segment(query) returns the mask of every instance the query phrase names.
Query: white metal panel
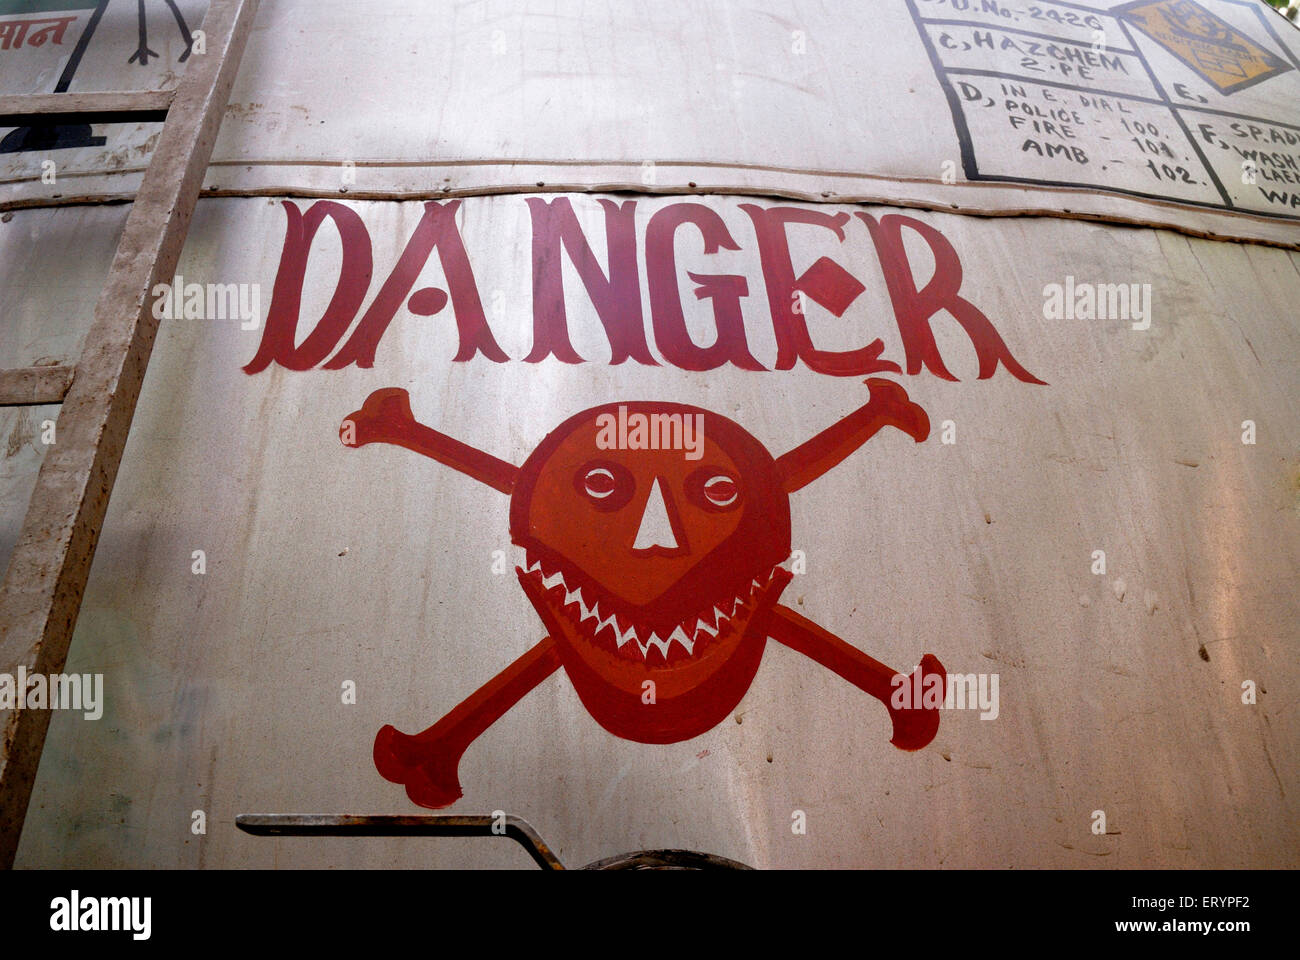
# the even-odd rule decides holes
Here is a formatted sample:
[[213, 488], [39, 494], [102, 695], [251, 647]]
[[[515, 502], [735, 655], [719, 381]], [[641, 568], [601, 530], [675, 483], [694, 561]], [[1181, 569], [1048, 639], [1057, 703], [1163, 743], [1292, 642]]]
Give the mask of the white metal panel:
[[[1046, 386], [998, 373], [978, 381], [971, 340], [946, 318], [934, 321], [938, 350], [960, 381], [890, 373], [929, 414], [933, 433], [920, 445], [890, 428], [792, 499], [792, 545], [807, 557], [782, 602], [902, 671], [930, 651], [952, 672], [999, 675], [999, 717], [944, 710], [937, 740], [916, 754], [895, 750], [881, 704], [810, 660], [770, 641], [753, 684], [727, 720], [686, 742], [648, 746], [609, 734], [590, 717], [561, 669], [470, 745], [459, 771], [465, 794], [451, 812], [507, 811], [528, 818], [567, 863], [580, 864], [629, 849], [687, 846], [762, 866], [1296, 866], [1295, 655], [1300, 559], [1300, 335], [1294, 322], [1300, 255], [1292, 251], [1051, 219], [998, 220], [909, 212], [940, 231], [962, 260], [961, 295], [987, 315], [1015, 358]], [[405, 387], [420, 421], [516, 465], [562, 419], [601, 402], [655, 398], [695, 404], [731, 417], [779, 455], [867, 402], [863, 377], [830, 377], [808, 369], [684, 371], [672, 365], [610, 364], [601, 325], [572, 265], [564, 259], [565, 308], [580, 364], [523, 361], [533, 339], [533, 267], [527, 197], [466, 199], [456, 217], [489, 325], [509, 360], [459, 362], [452, 307], [428, 318], [400, 306], [370, 368], [244, 371], [264, 335], [233, 320], [164, 320], [83, 606], [67, 669], [106, 674], [104, 718], [55, 714], [18, 861], [23, 866], [526, 866], [523, 854], [486, 841], [265, 840], [236, 832], [237, 812], [415, 812], [401, 789], [376, 773], [370, 747], [384, 723], [412, 733], [440, 718], [542, 637], [544, 629], [511, 573], [493, 573], [494, 550], [510, 554], [506, 497], [443, 465], [394, 446], [342, 447], [339, 425], [376, 388]], [[790, 227], [795, 272], [827, 256], [865, 287], [840, 318], [808, 299], [806, 317], [818, 347], [845, 350], [880, 337], [887, 360], [906, 357], [876, 249], [858, 212], [883, 218], [897, 209], [816, 204], [801, 209], [851, 214], [843, 243], [823, 228]], [[189, 283], [260, 283], [264, 319], [289, 217], [281, 200], [201, 201], [180, 271]], [[756, 358], [771, 368], [776, 345], [753, 224], [737, 198], [706, 198], [740, 248], [702, 256], [697, 235], [679, 233], [677, 275], [692, 336], [708, 342], [709, 304], [694, 299], [685, 271], [746, 277], [745, 332]], [[1134, 330], [1131, 318], [1046, 319], [1044, 291], [1065, 282], [1150, 284], [1150, 329]], [[425, 213], [424, 205], [348, 201], [374, 244], [370, 304]], [[67, 270], [49, 222], [66, 223], [70, 210], [21, 212], [26, 232], [0, 231], [1, 290], [28, 243], [38, 289]], [[341, 254], [328, 224], [316, 238], [308, 269], [299, 343], [332, 296]], [[642, 311], [650, 330], [645, 229], [674, 199], [641, 198], [634, 219]], [[595, 197], [569, 197], [601, 268], [607, 267], [604, 214]], [[906, 254], [918, 286], [933, 272], [933, 248], [909, 232]], [[414, 286], [447, 287], [446, 270], [432, 256]], [[193, 810], [208, 811], [207, 835], [190, 833]], [[1094, 810], [1107, 811], [1107, 835], [1090, 832]], [[1241, 703], [1243, 680], [1259, 686], [1255, 705]], [[791, 833], [794, 811], [807, 814], [807, 835]], [[1093, 550], [1106, 551], [1106, 575], [1093, 574]], [[205, 550], [206, 574], [192, 573], [192, 551]], [[341, 702], [345, 680], [357, 683], [357, 704]], [[1256, 425], [1256, 443], [1242, 443], [1244, 420]]]

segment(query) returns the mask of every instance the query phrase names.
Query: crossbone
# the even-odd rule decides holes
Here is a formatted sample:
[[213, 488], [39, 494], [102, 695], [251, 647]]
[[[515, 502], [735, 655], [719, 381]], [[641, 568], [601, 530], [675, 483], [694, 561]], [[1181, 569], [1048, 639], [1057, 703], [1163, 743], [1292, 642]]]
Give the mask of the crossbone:
[[890, 696], [901, 682], [937, 688], [941, 704], [948, 677], [938, 659], [928, 653], [906, 678], [778, 601], [793, 574], [781, 564], [791, 557], [789, 495], [829, 471], [887, 425], [923, 442], [929, 434], [929, 418], [899, 384], [873, 377], [868, 403], [777, 459], [742, 427], [718, 414], [679, 404], [643, 402], [618, 406], [649, 414], [704, 415], [706, 442], [702, 460], [686, 460], [678, 450], [597, 450], [595, 424], [614, 404], [581, 412], [558, 426], [519, 467], [416, 422], [405, 389], [376, 390], [341, 426], [340, 437], [349, 448], [378, 443], [398, 445], [431, 458], [510, 496], [511, 538], [526, 554], [517, 578], [547, 630], [547, 636], [427, 730], [411, 736], [385, 725], [374, 740], [374, 762], [385, 779], [405, 785], [409, 799], [426, 808], [445, 807], [463, 795], [458, 764], [469, 745], [543, 680], [563, 666], [588, 711], [604, 728], [623, 738], [646, 743], [676, 743], [710, 730], [736, 707], [752, 682], [768, 638], [800, 652], [879, 700], [890, 713], [894, 746], [914, 751], [932, 742], [939, 725], [938, 708], [922, 704], [895, 708]]

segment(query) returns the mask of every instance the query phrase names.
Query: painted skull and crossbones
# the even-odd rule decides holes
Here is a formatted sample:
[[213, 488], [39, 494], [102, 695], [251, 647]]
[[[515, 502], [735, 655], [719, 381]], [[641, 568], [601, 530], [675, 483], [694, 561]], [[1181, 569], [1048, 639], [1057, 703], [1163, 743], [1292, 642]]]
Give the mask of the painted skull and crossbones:
[[[415, 421], [405, 389], [376, 390], [340, 427], [344, 445], [396, 444], [436, 460], [510, 496], [510, 539], [525, 552], [525, 566], [515, 572], [546, 630], [546, 637], [427, 730], [412, 736], [385, 725], [374, 740], [374, 762], [385, 779], [405, 785], [409, 799], [426, 808], [446, 807], [463, 795], [457, 765], [467, 746], [538, 684], [562, 666], [591, 717], [620, 738], [646, 743], [673, 743], [699, 736], [723, 720], [743, 698], [758, 669], [768, 637], [814, 659], [881, 701], [891, 714], [894, 746], [915, 751], [933, 740], [940, 722], [937, 709], [923, 705], [901, 709], [890, 703], [897, 673], [778, 601], [793, 575], [781, 565], [792, 556], [789, 495], [830, 470], [887, 425], [922, 441], [929, 435], [929, 418], [898, 383], [872, 378], [869, 402], [781, 457], [774, 457], [747, 430], [717, 413], [681, 404], [654, 402], [608, 404], [575, 414], [547, 435], [520, 468]], [[603, 449], [597, 442], [600, 423], [621, 406], [629, 414], [702, 417], [703, 443], [697, 460], [668, 449]], [[947, 676], [937, 658], [927, 653], [906, 682], [945, 686]]]

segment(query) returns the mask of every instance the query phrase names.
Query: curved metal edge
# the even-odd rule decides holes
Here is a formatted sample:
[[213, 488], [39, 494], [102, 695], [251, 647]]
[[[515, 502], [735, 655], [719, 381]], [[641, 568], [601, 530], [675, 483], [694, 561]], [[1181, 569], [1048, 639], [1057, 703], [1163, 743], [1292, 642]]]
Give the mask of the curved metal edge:
[[682, 849], [662, 849], [637, 851], [601, 859], [585, 866], [582, 870], [714, 870], [718, 869], [735, 870], [754, 870], [752, 866], [717, 855]]

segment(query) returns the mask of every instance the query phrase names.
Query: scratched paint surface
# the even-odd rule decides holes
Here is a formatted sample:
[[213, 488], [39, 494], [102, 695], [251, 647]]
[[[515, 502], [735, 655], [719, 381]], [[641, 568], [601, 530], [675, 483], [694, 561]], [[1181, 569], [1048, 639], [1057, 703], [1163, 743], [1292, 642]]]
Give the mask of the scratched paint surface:
[[[509, 499], [446, 465], [387, 444], [343, 445], [339, 427], [376, 389], [406, 390], [414, 419], [515, 466], [567, 417], [604, 404], [651, 399], [716, 411], [780, 456], [870, 401], [867, 375], [893, 380], [929, 415], [925, 442], [889, 428], [790, 498], [790, 546], [807, 561], [781, 593], [782, 605], [900, 671], [932, 652], [950, 673], [999, 676], [999, 713], [943, 709], [935, 740], [914, 753], [894, 748], [889, 713], [862, 690], [782, 643], [768, 642], [752, 681], [719, 722], [673, 743], [642, 742], [606, 729], [565, 670], [542, 680], [465, 751], [452, 813], [503, 810], [528, 818], [566, 861], [584, 863], [628, 849], [687, 846], [761, 866], [1296, 866], [1297, 732], [1284, 692], [1294, 686], [1300, 535], [1297, 331], [1289, 312], [1300, 280], [1300, 253], [1057, 220], [988, 220], [909, 211], [900, 254], [877, 225], [896, 208], [793, 205], [844, 222], [844, 236], [807, 222], [789, 226], [789, 255], [806, 293], [787, 302], [759, 236], [779, 202], [706, 198], [734, 243], [705, 254], [696, 228], [675, 236], [677, 301], [692, 343], [707, 344], [731, 305], [715, 277], [744, 277], [742, 340], [761, 371], [730, 362], [703, 370], [655, 320], [649, 224], [680, 200], [642, 198], [629, 221], [639, 273], [618, 298], [560, 254], [565, 333], [581, 363], [529, 356], [540, 339], [560, 348], [554, 310], [534, 311], [534, 203], [511, 196], [465, 200], [454, 216], [486, 327], [503, 356], [460, 355], [477, 329], [446, 238], [399, 295], [367, 366], [328, 364], [353, 338], [430, 213], [424, 204], [346, 202], [368, 240], [373, 268], [355, 312], [321, 358], [294, 370], [277, 361], [248, 373], [266, 337], [291, 214], [279, 199], [202, 200], [179, 271], [190, 281], [261, 283], [261, 327], [244, 331], [237, 320], [164, 319], [75, 636], [68, 670], [105, 673], [108, 692], [103, 720], [55, 714], [19, 856], [20, 866], [528, 866], [523, 854], [486, 841], [304, 841], [255, 839], [232, 828], [237, 812], [413, 812], [420, 809], [373, 767], [377, 730], [423, 731], [539, 642], [546, 627], [515, 578]], [[0, 342], [0, 365], [20, 365], [75, 346], [90, 308], [67, 310], [55, 265], [67, 211], [20, 211], [0, 228], [0, 294], [49, 329]], [[908, 359], [921, 355], [900, 270], [923, 292], [949, 247], [961, 266], [960, 296], [985, 318], [1023, 377], [1003, 360], [977, 378], [993, 343], [967, 320], [935, 316], [933, 353], [955, 381]], [[1068, 279], [1150, 283], [1150, 328], [1136, 331], [1130, 319], [1045, 318], [1044, 289]], [[295, 348], [300, 350], [353, 262], [330, 222], [309, 243]], [[576, 194], [567, 199], [597, 267], [609, 270], [610, 206]], [[651, 360], [613, 364], [607, 318], [634, 305]], [[88, 276], [105, 269], [119, 212], [79, 212]], [[811, 341], [782, 369], [781, 342], [801, 316]], [[833, 355], [874, 370], [843, 377], [813, 368]], [[192, 810], [208, 811], [207, 835], [190, 834]], [[1239, 702], [1243, 679], [1259, 684], [1257, 704]], [[1107, 810], [1107, 834], [1093, 835], [1089, 816]], [[1255, 445], [1240, 442], [1245, 419], [1259, 428]], [[31, 262], [16, 292], [9, 264]], [[807, 815], [807, 835], [791, 833], [793, 812]], [[192, 573], [192, 551], [205, 551], [206, 574]], [[1107, 573], [1091, 572], [1096, 549], [1106, 550]], [[356, 683], [356, 704], [342, 703], [343, 682]]]

